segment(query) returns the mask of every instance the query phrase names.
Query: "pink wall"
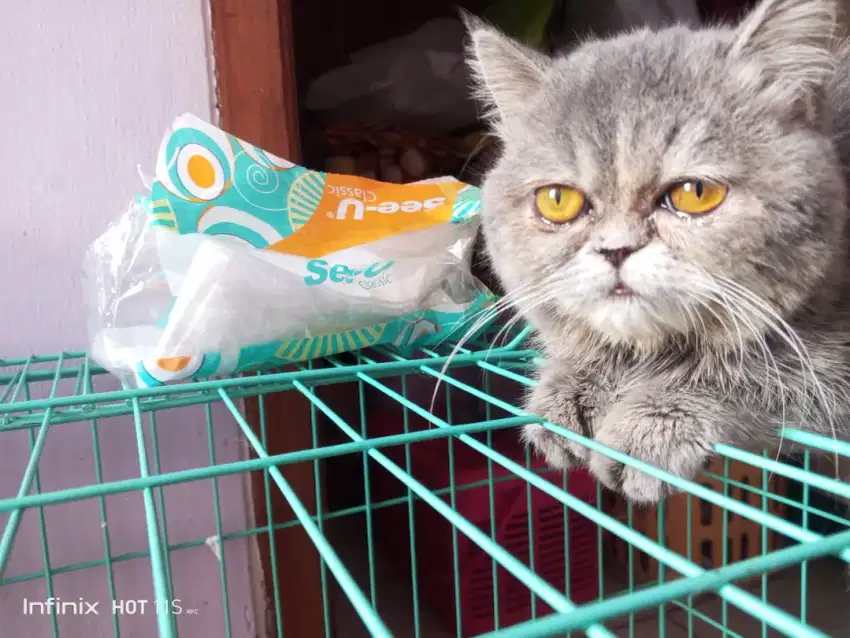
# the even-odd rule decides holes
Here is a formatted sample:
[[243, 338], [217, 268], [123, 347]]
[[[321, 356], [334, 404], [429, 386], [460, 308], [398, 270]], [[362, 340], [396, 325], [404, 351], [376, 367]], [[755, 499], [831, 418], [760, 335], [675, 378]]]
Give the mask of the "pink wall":
[[[138, 167], [150, 175], [158, 144], [172, 118], [186, 111], [214, 119], [205, 0], [75, 0], [71, 2], [36, 0], [19, 4], [0, 21], [0, 140], [0, 172], [4, 177], [0, 247], [1, 303], [0, 358], [86, 348], [85, 318], [80, 285], [80, 263], [86, 246], [143, 186]], [[54, 568], [103, 557], [102, 525], [110, 531], [113, 555], [147, 549], [141, 494], [109, 496], [107, 521], [101, 521], [97, 500], [49, 507], [45, 510], [50, 565]], [[180, 618], [180, 636], [216, 637], [225, 635], [218, 559], [206, 546], [172, 555], [176, 595], [199, 613]], [[40, 466], [44, 491], [94, 482], [91, 427], [85, 423], [56, 426], [49, 434]], [[100, 616], [63, 616], [58, 623], [64, 638], [113, 636], [105, 567], [54, 576], [54, 595], [70, 600], [100, 601]], [[165, 471], [209, 464], [203, 409], [186, 409], [158, 417], [159, 446]], [[173, 543], [215, 535], [211, 484], [205, 481], [166, 489], [169, 541]], [[23, 615], [23, 597], [36, 601], [47, 596], [44, 580], [0, 588], [0, 633], [4, 636], [52, 636], [49, 618]], [[225, 546], [233, 636], [256, 636], [247, 567], [249, 547], [246, 541], [228, 541]], [[118, 417], [99, 424], [105, 481], [138, 476], [139, 468], [131, 420]], [[17, 491], [30, 450], [25, 433], [5, 433], [0, 441], [0, 498], [9, 498]], [[25, 514], [5, 578], [43, 568], [41, 537], [35, 510]], [[119, 599], [152, 598], [150, 568], [147, 560], [132, 560], [115, 565], [115, 579]], [[224, 532], [244, 529], [248, 523], [241, 476], [219, 481]], [[217, 463], [238, 459], [244, 454], [233, 419], [217, 408], [214, 417]], [[155, 615], [149, 613], [121, 619], [121, 636], [155, 637]], [[5, 528], [6, 515], [0, 515], [0, 528]]]

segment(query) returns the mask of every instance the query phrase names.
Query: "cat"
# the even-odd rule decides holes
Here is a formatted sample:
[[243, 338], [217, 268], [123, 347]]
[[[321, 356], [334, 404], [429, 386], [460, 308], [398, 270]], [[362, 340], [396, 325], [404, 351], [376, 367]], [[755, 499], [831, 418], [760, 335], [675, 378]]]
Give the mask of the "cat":
[[[532, 327], [543, 360], [525, 408], [544, 420], [686, 479], [693, 479], [715, 455], [716, 444], [780, 451], [782, 424], [830, 436], [846, 437], [850, 374], [850, 291], [847, 169], [850, 165], [850, 56], [838, 33], [837, 3], [831, 0], [764, 0], [735, 25], [632, 30], [609, 38], [583, 41], [571, 50], [548, 56], [515, 41], [483, 21], [467, 16], [468, 60], [480, 103], [503, 150], [482, 181], [482, 230], [490, 263], [510, 302]], [[638, 504], [652, 504], [678, 491], [669, 484], [558, 434], [543, 424], [526, 425], [521, 437], [555, 469], [585, 464], [604, 485]]]

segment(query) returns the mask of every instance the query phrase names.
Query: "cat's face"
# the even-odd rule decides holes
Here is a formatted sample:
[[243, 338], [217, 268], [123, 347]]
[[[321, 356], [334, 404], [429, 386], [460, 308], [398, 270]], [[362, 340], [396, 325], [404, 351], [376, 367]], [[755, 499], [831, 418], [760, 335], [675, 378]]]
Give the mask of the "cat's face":
[[736, 30], [638, 32], [607, 41], [587, 43], [561, 58], [549, 59], [523, 49], [491, 30], [473, 30], [474, 66], [490, 99], [504, 151], [484, 183], [484, 230], [492, 262], [510, 295], [533, 321], [568, 327], [578, 321], [610, 342], [652, 345], [667, 335], [714, 332], [729, 339], [738, 332], [763, 329], [772, 313], [791, 313], [820, 281], [843, 237], [845, 186], [818, 96], [831, 63], [823, 28], [831, 3], [820, 0], [772, 0]]

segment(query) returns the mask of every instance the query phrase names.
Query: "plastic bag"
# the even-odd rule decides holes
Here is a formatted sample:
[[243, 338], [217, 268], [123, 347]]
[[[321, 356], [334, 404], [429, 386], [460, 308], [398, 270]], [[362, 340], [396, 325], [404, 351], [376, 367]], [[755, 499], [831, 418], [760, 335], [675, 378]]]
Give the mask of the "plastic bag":
[[90, 348], [94, 360], [132, 387], [148, 387], [179, 379], [208, 377], [279, 366], [379, 344], [391, 345], [401, 351], [437, 343], [467, 325], [471, 315], [493, 303], [493, 294], [470, 273], [471, 252], [478, 227], [479, 190], [449, 177], [404, 186], [308, 170], [269, 154], [190, 115], [179, 117], [160, 148], [155, 179], [149, 197], [140, 196], [90, 247], [83, 267], [88, 293]]
[[701, 22], [698, 4], [695, 0], [616, 0], [615, 5], [621, 14], [625, 27], [645, 26], [654, 29], [660, 29], [678, 23], [698, 27]]
[[646, 27], [655, 31], [678, 23], [696, 27], [702, 23], [697, 0], [596, 0], [592, 2], [564, 3], [556, 23], [552, 25], [551, 40], [549, 44], [550, 50], [555, 51], [573, 48], [587, 38], [580, 34], [591, 34], [598, 37], [606, 37], [636, 28]]
[[464, 59], [464, 28], [458, 20], [440, 18], [428, 22], [415, 32], [363, 49], [353, 54], [349, 65], [332, 70], [316, 79], [309, 87], [304, 105], [327, 121], [354, 120], [359, 122], [440, 131], [453, 130], [475, 123], [477, 116], [476, 104], [469, 98], [469, 74]]

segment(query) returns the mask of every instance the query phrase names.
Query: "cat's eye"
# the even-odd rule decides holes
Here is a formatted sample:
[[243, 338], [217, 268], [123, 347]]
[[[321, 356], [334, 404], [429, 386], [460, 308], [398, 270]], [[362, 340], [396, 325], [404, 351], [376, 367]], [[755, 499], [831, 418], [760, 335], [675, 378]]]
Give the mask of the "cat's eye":
[[537, 212], [543, 220], [555, 224], [563, 224], [573, 220], [583, 213], [587, 211], [588, 205], [586, 196], [580, 191], [567, 186], [559, 185], [550, 185], [538, 189], [535, 194], [535, 203]]
[[728, 190], [725, 185], [713, 182], [697, 180], [679, 182], [667, 190], [662, 200], [663, 205], [674, 212], [683, 213], [689, 215], [702, 215], [713, 211], [724, 201]]

